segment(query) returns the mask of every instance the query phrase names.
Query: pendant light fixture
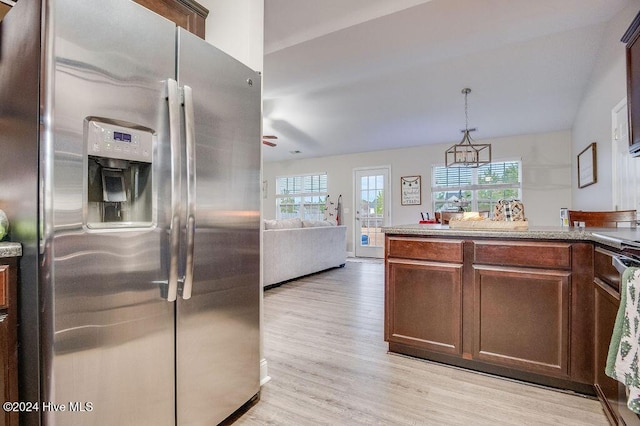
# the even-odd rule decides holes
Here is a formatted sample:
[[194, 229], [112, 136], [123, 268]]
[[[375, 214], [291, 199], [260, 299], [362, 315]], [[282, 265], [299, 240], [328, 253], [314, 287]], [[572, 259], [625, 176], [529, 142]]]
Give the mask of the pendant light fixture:
[[465, 97], [465, 130], [462, 130], [463, 134], [463, 138], [458, 144], [454, 145], [447, 150], [445, 154], [445, 159], [446, 167], [467, 167], [476, 168], [480, 166], [491, 162], [491, 145], [474, 143], [469, 133], [476, 130], [476, 128], [469, 129], [468, 124], [468, 108], [467, 97], [471, 90], [470, 88], [464, 88], [462, 91]]

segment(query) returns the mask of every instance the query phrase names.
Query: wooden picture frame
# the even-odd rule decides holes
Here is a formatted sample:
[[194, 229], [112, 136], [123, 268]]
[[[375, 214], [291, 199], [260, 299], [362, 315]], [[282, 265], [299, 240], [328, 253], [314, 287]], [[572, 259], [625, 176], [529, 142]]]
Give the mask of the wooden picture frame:
[[578, 185], [579, 188], [584, 188], [597, 182], [597, 159], [596, 142], [593, 142], [577, 155]]
[[421, 205], [421, 175], [415, 176], [407, 176], [401, 177], [401, 205]]

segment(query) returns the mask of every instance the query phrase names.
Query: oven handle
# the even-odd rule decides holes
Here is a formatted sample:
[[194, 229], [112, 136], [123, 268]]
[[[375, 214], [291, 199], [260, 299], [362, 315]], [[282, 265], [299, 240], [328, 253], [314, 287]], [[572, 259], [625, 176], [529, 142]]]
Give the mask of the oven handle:
[[625, 270], [629, 267], [640, 267], [640, 261], [626, 256], [618, 255], [612, 257], [612, 264], [620, 274], [623, 274]]

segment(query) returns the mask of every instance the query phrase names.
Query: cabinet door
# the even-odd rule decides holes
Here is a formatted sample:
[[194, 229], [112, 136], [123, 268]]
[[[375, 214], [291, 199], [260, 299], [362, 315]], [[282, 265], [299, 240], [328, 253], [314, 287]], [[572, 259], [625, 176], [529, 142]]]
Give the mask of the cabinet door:
[[[16, 402], [10, 399], [9, 386], [10, 386], [9, 373], [9, 354], [10, 350], [9, 345], [10, 331], [7, 326], [6, 316], [7, 312], [7, 301], [6, 292], [8, 281], [8, 265], [0, 265], [0, 366], [2, 370], [0, 373], [0, 390], [2, 393], [2, 401]], [[0, 425], [7, 425], [11, 424], [10, 417], [10, 413], [3, 410]]]
[[195, 34], [204, 39], [205, 37], [205, 21], [209, 11], [194, 0], [133, 0], [137, 3], [168, 19], [172, 21], [177, 25], [184, 28], [188, 31]]
[[530, 372], [563, 377], [568, 377], [570, 271], [541, 270], [517, 268], [481, 266], [475, 265], [474, 270], [474, 336], [473, 355], [474, 359]]
[[603, 404], [605, 413], [611, 422], [614, 418], [617, 424], [618, 410], [618, 399], [619, 397], [618, 382], [605, 374], [605, 369], [609, 346], [619, 304], [619, 294], [598, 279], [595, 280], [594, 287], [595, 315], [594, 332], [595, 359], [594, 364], [595, 368], [594, 372], [595, 388], [600, 400]]
[[[11, 373], [9, 360], [10, 352], [9, 343], [10, 335], [10, 331], [8, 327], [8, 322], [3, 317], [4, 313], [0, 310], [0, 365], [2, 370], [0, 374], [0, 389], [2, 393], [2, 401], [17, 402], [11, 399], [10, 389], [11, 383], [9, 377]], [[1, 413], [0, 424], [1, 426], [13, 424], [11, 421], [12, 413], [3, 410]]]
[[462, 345], [461, 338], [462, 319], [461, 315], [462, 297], [461, 293], [462, 273], [462, 264], [455, 264], [389, 259], [387, 265], [386, 325], [385, 339], [390, 342], [401, 343], [428, 350], [457, 355], [461, 354]]
[[[17, 354], [16, 293], [16, 264], [14, 259], [5, 259], [0, 259], [0, 382], [0, 393], [3, 402], [18, 402]], [[18, 412], [9, 412], [1, 411], [0, 416], [0, 425], [18, 425]]]

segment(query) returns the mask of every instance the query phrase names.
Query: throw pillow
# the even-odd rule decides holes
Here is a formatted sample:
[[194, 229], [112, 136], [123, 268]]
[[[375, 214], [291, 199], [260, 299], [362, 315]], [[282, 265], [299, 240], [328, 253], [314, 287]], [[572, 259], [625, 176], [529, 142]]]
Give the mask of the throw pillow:
[[301, 219], [297, 218], [290, 218], [292, 219], [274, 220], [264, 220], [265, 225], [265, 229], [269, 230], [270, 229], [285, 229], [300, 228], [302, 227], [302, 223]]
[[303, 220], [302, 222], [302, 226], [305, 227], [319, 227], [332, 226], [334, 225], [330, 222], [326, 221], [319, 221]]

